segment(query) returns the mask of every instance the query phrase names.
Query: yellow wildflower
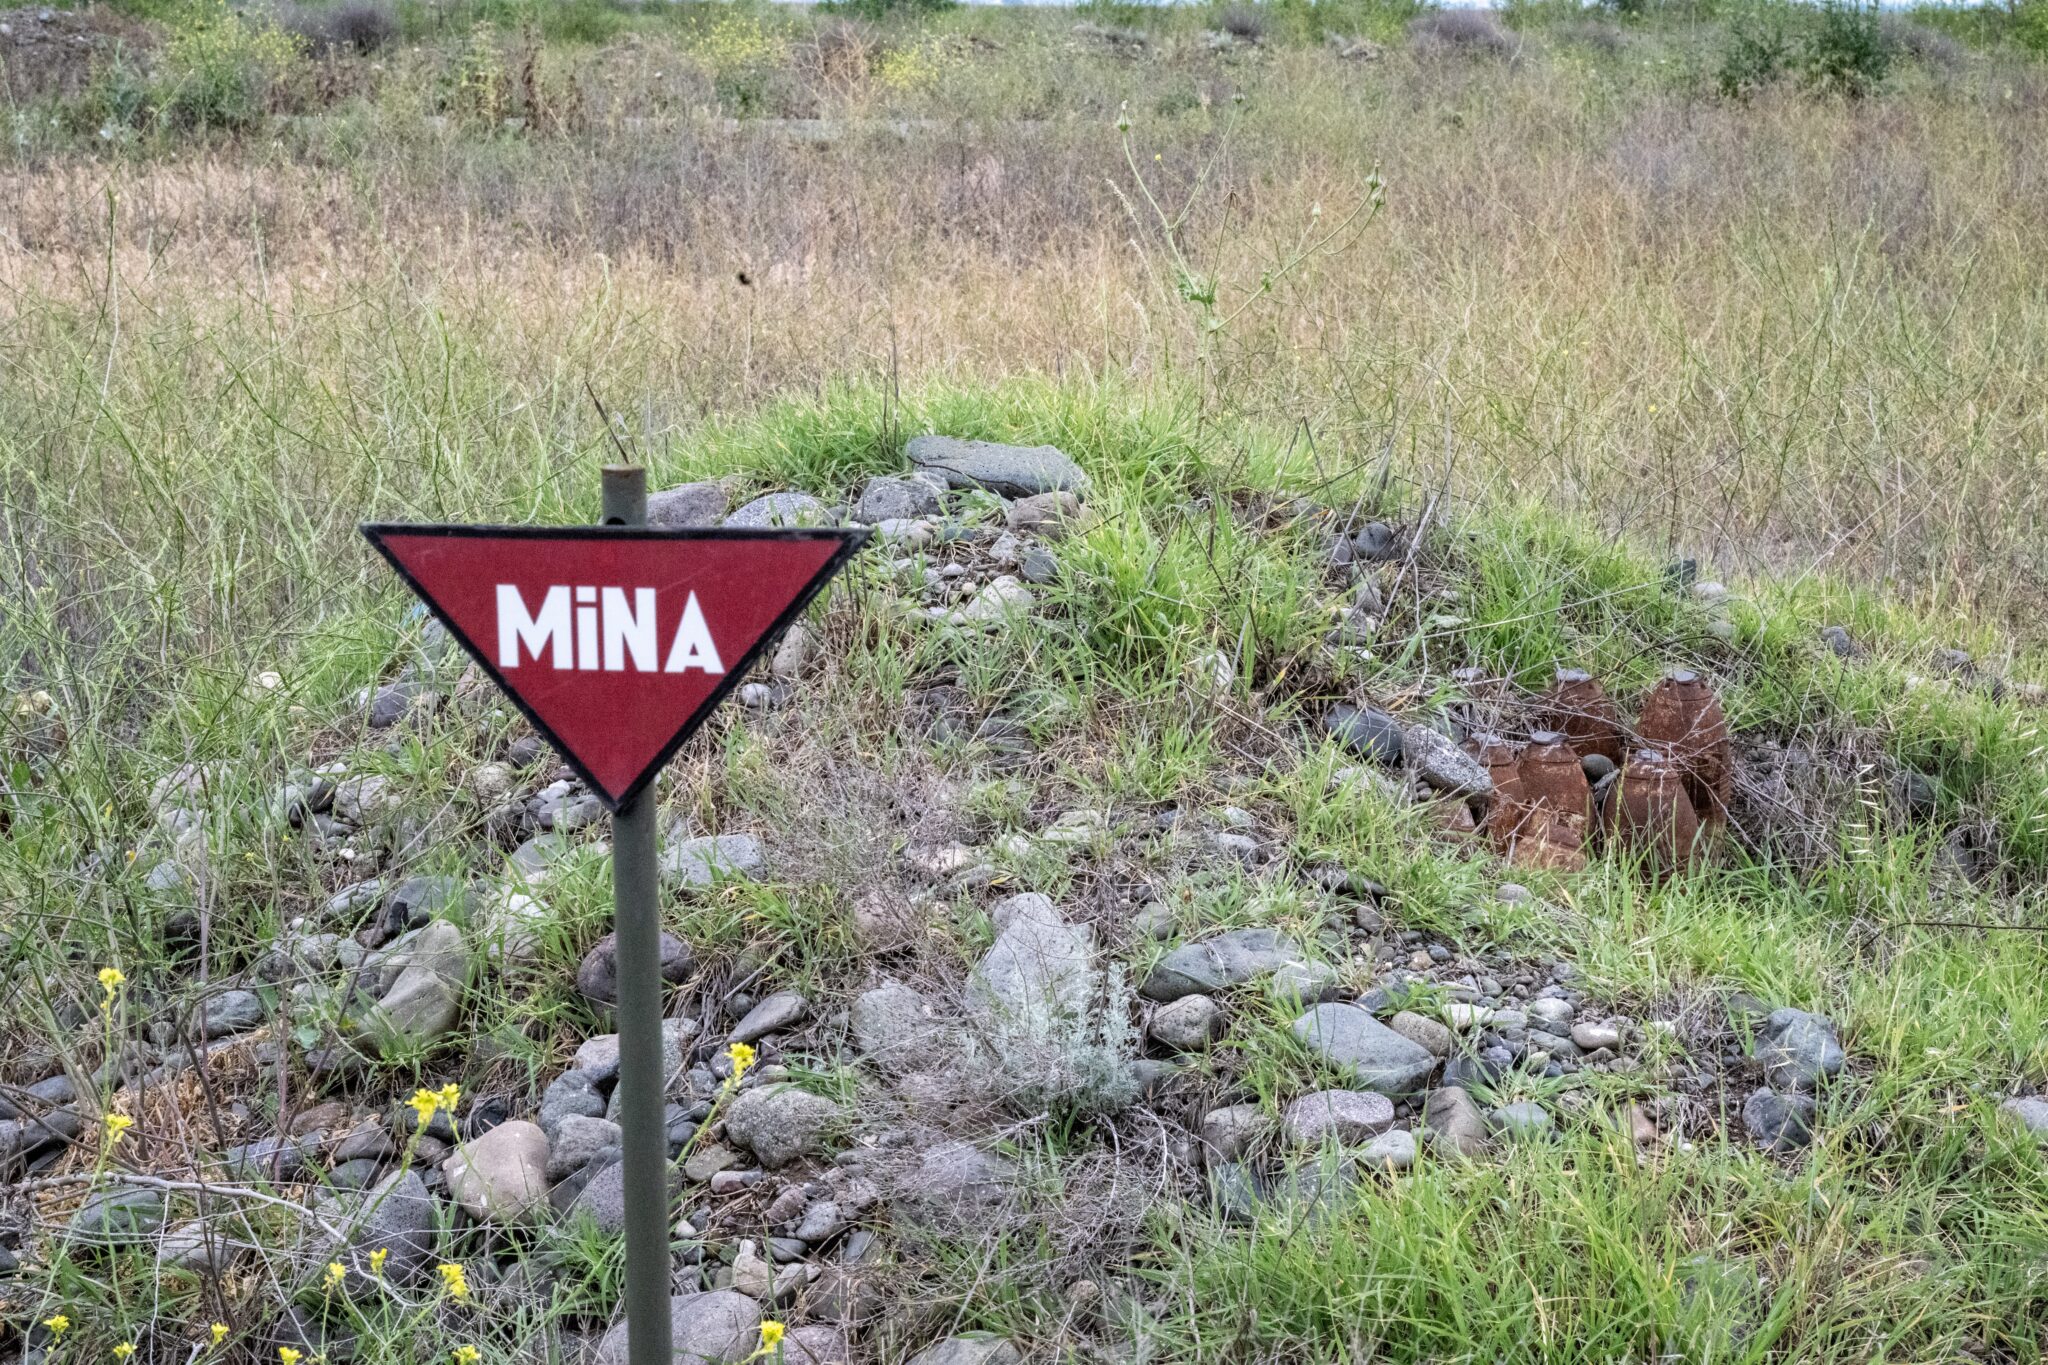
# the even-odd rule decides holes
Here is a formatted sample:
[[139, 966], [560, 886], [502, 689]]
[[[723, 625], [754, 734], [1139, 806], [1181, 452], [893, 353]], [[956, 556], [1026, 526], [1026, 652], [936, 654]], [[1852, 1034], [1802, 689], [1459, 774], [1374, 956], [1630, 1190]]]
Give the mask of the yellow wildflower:
[[418, 1126], [423, 1128], [429, 1124], [441, 1106], [441, 1093], [420, 1088], [407, 1103], [416, 1111]]
[[461, 1093], [457, 1084], [450, 1082], [442, 1087], [437, 1095], [441, 1108], [453, 1116], [459, 1104]]
[[103, 1118], [107, 1144], [109, 1148], [118, 1146], [125, 1134], [134, 1125], [134, 1119], [130, 1116], [114, 1113], [108, 1113]]
[[117, 994], [126, 981], [125, 974], [115, 967], [107, 967], [99, 970], [97, 978], [104, 991], [103, 1008], [110, 1007]]
[[298, 1365], [303, 1358], [302, 1352], [289, 1346], [282, 1346], [277, 1349], [281, 1365]]
[[475, 1345], [465, 1344], [453, 1348], [452, 1355], [455, 1365], [477, 1365], [481, 1358], [481, 1352]]
[[71, 1325], [68, 1316], [60, 1313], [43, 1320], [42, 1324], [50, 1333], [53, 1338], [61, 1338]]
[[780, 1346], [786, 1330], [783, 1323], [772, 1320], [764, 1320], [760, 1325], [760, 1337], [762, 1350], [773, 1351]]
[[731, 1083], [737, 1084], [748, 1070], [755, 1064], [757, 1054], [753, 1047], [744, 1043], [732, 1043], [728, 1049], [728, 1056], [732, 1065]]
[[437, 1272], [441, 1279], [446, 1293], [459, 1302], [467, 1301], [469, 1294], [465, 1269], [460, 1264], [444, 1263], [437, 1268]]
[[340, 1288], [346, 1276], [346, 1267], [340, 1261], [333, 1261], [327, 1264], [325, 1275], [325, 1287], [330, 1291]]
[[112, 1348], [112, 1355], [116, 1360], [124, 1361], [135, 1354], [137, 1346], [131, 1341], [123, 1341]]
[[372, 1251], [368, 1259], [370, 1274], [374, 1277], [382, 1277], [385, 1264], [389, 1255], [389, 1247], [380, 1247]]
[[210, 1345], [217, 1347], [222, 1344], [228, 1335], [230, 1328], [224, 1323], [216, 1322], [210, 1325]]

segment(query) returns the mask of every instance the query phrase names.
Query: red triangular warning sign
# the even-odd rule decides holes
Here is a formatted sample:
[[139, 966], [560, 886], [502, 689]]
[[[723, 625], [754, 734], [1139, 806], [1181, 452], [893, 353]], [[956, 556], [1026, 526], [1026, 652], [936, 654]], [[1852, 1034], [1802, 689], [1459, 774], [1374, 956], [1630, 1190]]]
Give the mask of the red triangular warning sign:
[[612, 811], [629, 802], [745, 674], [762, 649], [792, 620], [867, 538], [866, 530], [748, 529], [547, 528], [365, 524], [361, 531]]

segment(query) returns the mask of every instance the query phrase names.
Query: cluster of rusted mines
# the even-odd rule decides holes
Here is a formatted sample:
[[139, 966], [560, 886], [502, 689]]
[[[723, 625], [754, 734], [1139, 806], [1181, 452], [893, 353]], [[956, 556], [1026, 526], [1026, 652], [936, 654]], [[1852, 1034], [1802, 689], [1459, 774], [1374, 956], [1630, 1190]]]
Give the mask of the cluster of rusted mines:
[[1653, 870], [1663, 875], [1687, 865], [1726, 824], [1732, 777], [1728, 725], [1713, 688], [1691, 670], [1673, 669], [1650, 692], [1632, 731], [1598, 681], [1582, 670], [1559, 669], [1553, 687], [1537, 702], [1538, 727], [1520, 745], [1494, 733], [1474, 732], [1464, 747], [1488, 768], [1495, 789], [1480, 827], [1513, 865], [1577, 871], [1601, 842], [1639, 854]]

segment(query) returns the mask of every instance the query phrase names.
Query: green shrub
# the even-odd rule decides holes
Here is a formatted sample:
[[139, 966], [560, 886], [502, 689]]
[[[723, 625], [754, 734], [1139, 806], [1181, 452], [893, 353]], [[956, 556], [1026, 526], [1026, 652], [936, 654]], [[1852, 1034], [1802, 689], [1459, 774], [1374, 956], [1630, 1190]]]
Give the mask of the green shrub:
[[1793, 65], [1794, 48], [1782, 16], [1775, 12], [1759, 12], [1731, 23], [1717, 76], [1720, 92], [1731, 98], [1744, 97], [1781, 80]]
[[1857, 98], [1872, 94], [1885, 80], [1892, 62], [1893, 48], [1882, 25], [1877, 3], [1864, 4], [1859, 0], [1825, 0], [1808, 26], [1801, 56], [1804, 75], [1815, 87]]
[[195, 0], [170, 19], [170, 34], [162, 50], [157, 99], [162, 112], [179, 123], [198, 127], [241, 128], [249, 125], [264, 113], [272, 91], [288, 78], [302, 58], [296, 40], [269, 22], [256, 22], [229, 9], [224, 0]]
[[2048, 0], [2020, 0], [2012, 12], [2012, 33], [2015, 41], [2022, 47], [2039, 54], [2048, 55]]
[[1723, 94], [1738, 99], [1786, 78], [1796, 77], [1814, 90], [1859, 98], [1874, 93], [1888, 75], [1896, 52], [1877, 5], [1859, 0], [1826, 0], [1811, 11], [1778, 5], [1761, 6], [1730, 17], [1717, 80]]
[[819, 11], [851, 15], [873, 19], [883, 18], [894, 15], [917, 15], [937, 13], [955, 8], [959, 0], [824, 0], [816, 6]]

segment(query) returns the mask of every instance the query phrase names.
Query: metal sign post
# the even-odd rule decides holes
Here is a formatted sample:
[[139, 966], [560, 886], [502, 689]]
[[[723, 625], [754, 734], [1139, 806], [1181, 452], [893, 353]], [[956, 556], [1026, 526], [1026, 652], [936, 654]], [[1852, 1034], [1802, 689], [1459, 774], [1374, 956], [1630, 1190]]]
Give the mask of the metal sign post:
[[365, 524], [362, 532], [613, 815], [616, 967], [627, 1264], [625, 1301], [629, 1365], [672, 1365], [668, 1184], [655, 780], [661, 768], [868, 538], [866, 530], [830, 528], [649, 528], [645, 470], [630, 465], [604, 468], [602, 518], [596, 528]]
[[[612, 861], [614, 874], [616, 967], [625, 1202], [626, 1284], [625, 1296], [629, 1365], [671, 1365], [669, 1218], [662, 1021], [662, 989], [657, 868], [656, 802], [651, 786], [627, 800], [613, 815]], [[603, 526], [643, 527], [646, 519], [646, 479], [643, 467], [612, 465], [602, 470]]]

